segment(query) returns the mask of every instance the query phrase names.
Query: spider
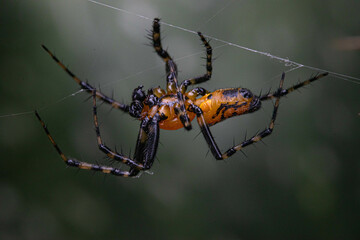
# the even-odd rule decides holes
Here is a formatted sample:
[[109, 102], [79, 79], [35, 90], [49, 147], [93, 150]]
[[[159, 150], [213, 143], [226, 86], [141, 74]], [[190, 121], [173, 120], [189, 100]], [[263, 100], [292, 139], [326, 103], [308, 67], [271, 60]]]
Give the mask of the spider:
[[[62, 63], [49, 49], [42, 45], [44, 49], [66, 73], [76, 81], [82, 89], [93, 95], [93, 117], [99, 149], [111, 159], [121, 162], [130, 168], [126, 171], [118, 168], [84, 162], [69, 158], [61, 151], [48, 130], [44, 122], [35, 110], [35, 114], [53, 145], [63, 160], [68, 166], [111, 174], [124, 177], [138, 177], [140, 172], [148, 170], [152, 167], [158, 146], [160, 129], [173, 130], [184, 128], [188, 131], [192, 129], [191, 121], [196, 117], [202, 133], [214, 157], [218, 160], [223, 160], [246, 147], [257, 142], [270, 135], [273, 131], [279, 105], [280, 98], [329, 74], [323, 73], [283, 90], [285, 74], [283, 73], [277, 91], [258, 96], [254, 95], [250, 90], [238, 87], [234, 88], [220, 89], [210, 92], [200, 86], [187, 91], [188, 87], [210, 80], [212, 73], [212, 48], [202, 33], [197, 32], [206, 50], [206, 72], [201, 76], [185, 80], [179, 83], [177, 77], [177, 66], [167, 51], [163, 49], [160, 36], [160, 19], [154, 18], [150, 38], [155, 51], [165, 63], [166, 75], [166, 90], [159, 87], [149, 89], [146, 94], [143, 90], [143, 86], [139, 86], [133, 90], [131, 105], [121, 103], [95, 89], [88, 83], [81, 80]], [[97, 98], [117, 109], [118, 109], [141, 121], [139, 133], [133, 158], [128, 157], [113, 150], [104, 144], [100, 132], [97, 113]], [[210, 130], [210, 126], [232, 117], [254, 112], [260, 109], [262, 101], [275, 99], [272, 116], [268, 127], [224, 152], [221, 152]]]

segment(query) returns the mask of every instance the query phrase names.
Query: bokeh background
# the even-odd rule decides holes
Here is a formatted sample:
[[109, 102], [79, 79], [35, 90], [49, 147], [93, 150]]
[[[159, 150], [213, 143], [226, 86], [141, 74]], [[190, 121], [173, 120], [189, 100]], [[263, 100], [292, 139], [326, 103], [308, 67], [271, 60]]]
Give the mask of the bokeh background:
[[[360, 111], [359, 80], [343, 79], [330, 76], [282, 100], [274, 134], [260, 143], [245, 150], [246, 157], [241, 152], [224, 162], [214, 161], [195, 121], [193, 131], [161, 131], [161, 142], [151, 174], [144, 174], [138, 179], [126, 179], [73, 169], [67, 169], [51, 145], [31, 111], [37, 108], [58, 143], [66, 154], [81, 160], [110, 164], [98, 150], [92, 119], [91, 104], [86, 93], [75, 94], [79, 88], [54, 62], [39, 45], [44, 44], [80, 77], [117, 99], [129, 103], [132, 89], [142, 84], [146, 88], [165, 85], [164, 65], [149, 45], [146, 35], [151, 26], [151, 21], [134, 15], [101, 6], [84, 0], [70, 1], [29, 0], [25, 1], [2, 0], [0, 4], [0, 152], [0, 239], [262, 239], [266, 238], [289, 239], [357, 239], [360, 235], [360, 163], [359, 155]], [[244, 46], [263, 51], [307, 65], [359, 78], [360, 2], [331, 0], [259, 1], [174, 0], [112, 1], [100, 1], [150, 18], [159, 17], [165, 22]], [[281, 72], [292, 68], [276, 60], [212, 40], [215, 60], [212, 80], [201, 85], [208, 89], [240, 86], [252, 89], [255, 93], [277, 87]], [[204, 73], [203, 47], [195, 34], [162, 25], [163, 44], [178, 63], [180, 80]], [[120, 148], [127, 154], [134, 150], [139, 122], [105, 105], [100, 105], [99, 116], [103, 137], [109, 146]], [[231, 119], [212, 127], [216, 139], [223, 150], [264, 128], [271, 118], [272, 103], [263, 103], [263, 110], [244, 116]], [[303, 68], [287, 73], [285, 85], [289, 86], [320, 72]]]

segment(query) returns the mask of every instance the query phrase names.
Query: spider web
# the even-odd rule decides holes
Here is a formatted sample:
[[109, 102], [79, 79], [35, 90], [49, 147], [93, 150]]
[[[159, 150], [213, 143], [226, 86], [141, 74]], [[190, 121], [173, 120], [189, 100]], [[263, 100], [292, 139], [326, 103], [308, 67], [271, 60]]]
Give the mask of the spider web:
[[[285, 73], [291, 72], [301, 68], [304, 68], [319, 72], [328, 72], [332, 77], [360, 85], [360, 78], [355, 77], [332, 71], [300, 63], [287, 58], [280, 57], [267, 52], [254, 49], [232, 42], [213, 36], [204, 34], [204, 36], [214, 41], [221, 43], [221, 45], [213, 47], [213, 49], [221, 48], [227, 46], [234, 47], [255, 54], [269, 58], [278, 62], [289, 68]], [[128, 10], [113, 6], [93, 0], [86, 0], [89, 2], [97, 5], [103, 7], [123, 13], [135, 16], [146, 21], [152, 22], [154, 19]], [[163, 66], [163, 64], [159, 64], [152, 67], [137, 72], [129, 75], [120, 79], [108, 82], [102, 85], [104, 87], [115, 83], [116, 82], [121, 81], [132, 78], [145, 73], [152, 70]], [[225, 3], [223, 7], [221, 8], [204, 22], [198, 25], [196, 29], [200, 29], [214, 19], [218, 15], [232, 4], [235, 0], [230, 0]], [[36, 108], [41, 111], [66, 100], [67, 99], [75, 96], [83, 92], [83, 90], [80, 90], [61, 98], [58, 100], [41, 107]], [[169, 27], [193, 34], [197, 35], [197, 31], [189, 29], [176, 25], [167, 22], [161, 21], [161, 24]], [[23, 112], [0, 115], [0, 118], [15, 117], [24, 115], [33, 114], [33, 111], [25, 111]], [[187, 58], [204, 53], [204, 51], [200, 51], [198, 52], [174, 59], [175, 61]], [[276, 75], [272, 79], [281, 75], [281, 74]]]
[[[227, 41], [216, 37], [204, 34], [204, 36], [214, 41], [222, 42], [221, 43], [225, 44], [221, 46], [230, 46], [238, 48], [257, 54], [265, 56], [283, 63], [288, 67], [292, 67], [288, 72], [304, 67], [313, 70], [318, 71], [327, 72], [334, 77], [355, 83], [360, 85], [360, 78], [355, 77], [343, 74], [307, 65], [293, 61], [287, 58], [283, 58], [272, 54], [268, 52], [265, 52], [249, 48], [245, 46]], [[88, 0], [89, 2], [118, 11], [128, 14], [130, 14], [138, 17], [152, 22], [153, 19], [136, 13], [102, 3], [92, 0]], [[187, 32], [197, 35], [197, 31], [192, 30], [188, 29], [175, 25], [162, 21], [161, 20], [161, 24]], [[207, 20], [204, 24], [209, 22], [222, 11], [231, 4], [232, 0], [231, 0], [222, 8]]]

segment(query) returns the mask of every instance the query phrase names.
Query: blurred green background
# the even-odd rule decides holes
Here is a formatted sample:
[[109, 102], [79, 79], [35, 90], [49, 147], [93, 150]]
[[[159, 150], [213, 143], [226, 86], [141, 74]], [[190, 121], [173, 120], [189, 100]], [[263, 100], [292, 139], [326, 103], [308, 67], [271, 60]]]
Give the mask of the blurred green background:
[[[144, 174], [138, 179], [125, 179], [66, 168], [49, 141], [32, 113], [9, 116], [5, 115], [28, 112], [37, 108], [58, 143], [66, 155], [91, 162], [109, 163], [98, 150], [92, 119], [91, 104], [84, 92], [71, 97], [79, 88], [39, 46], [43, 43], [80, 77], [125, 103], [129, 103], [132, 89], [141, 84], [146, 88], [165, 85], [164, 65], [149, 45], [145, 32], [151, 28], [151, 21], [129, 14], [100, 6], [85, 0], [69, 1], [28, 0], [24, 1], [2, 0], [0, 4], [0, 71], [1, 75], [0, 88], [0, 239], [262, 239], [266, 238], [290, 239], [358, 239], [360, 208], [360, 170], [359, 147], [360, 113], [359, 79], [353, 82], [330, 76], [281, 100], [275, 133], [261, 143], [245, 149], [246, 157], [241, 152], [224, 162], [214, 161], [195, 121], [193, 131], [161, 131], [161, 142], [152, 171], [154, 175]], [[200, 30], [207, 35], [286, 58], [311, 66], [360, 78], [359, 36], [360, 30], [359, 1], [318, 0], [270, 1], [171, 0], [109, 1], [101, 0], [105, 3], [152, 18], [159, 17], [165, 22], [196, 31]], [[277, 87], [281, 72], [291, 69], [276, 60], [213, 41], [215, 62], [212, 80], [202, 85], [206, 89], [243, 86], [252, 89], [256, 93]], [[163, 44], [178, 63], [180, 80], [204, 73], [203, 49], [197, 35], [162, 25]], [[126, 154], [134, 150], [139, 122], [103, 104], [98, 110], [102, 133], [107, 145], [123, 149]], [[216, 139], [223, 150], [264, 128], [271, 118], [272, 106], [271, 102], [263, 104], [263, 110], [244, 116], [231, 119], [212, 127]], [[285, 85], [289, 86], [319, 72], [303, 68], [287, 73]]]

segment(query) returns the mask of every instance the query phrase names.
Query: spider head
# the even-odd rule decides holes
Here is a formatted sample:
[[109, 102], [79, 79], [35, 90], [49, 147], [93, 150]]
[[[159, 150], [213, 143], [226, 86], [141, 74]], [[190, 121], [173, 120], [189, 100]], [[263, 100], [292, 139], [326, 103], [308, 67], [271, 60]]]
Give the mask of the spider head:
[[132, 102], [129, 109], [129, 113], [132, 117], [139, 118], [140, 118], [144, 106], [143, 103], [144, 99], [145, 101], [146, 96], [143, 90], [142, 91], [143, 86], [142, 85], [134, 89], [132, 96]]

